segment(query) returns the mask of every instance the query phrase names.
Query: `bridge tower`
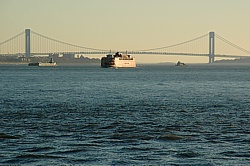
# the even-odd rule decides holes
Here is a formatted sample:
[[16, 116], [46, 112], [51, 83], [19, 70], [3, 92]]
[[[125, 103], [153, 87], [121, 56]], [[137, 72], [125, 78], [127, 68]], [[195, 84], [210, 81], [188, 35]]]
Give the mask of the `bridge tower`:
[[26, 58], [30, 58], [30, 29], [25, 29], [25, 52]]
[[209, 63], [213, 63], [214, 61], [215, 46], [214, 48], [215, 44], [214, 32], [209, 32]]

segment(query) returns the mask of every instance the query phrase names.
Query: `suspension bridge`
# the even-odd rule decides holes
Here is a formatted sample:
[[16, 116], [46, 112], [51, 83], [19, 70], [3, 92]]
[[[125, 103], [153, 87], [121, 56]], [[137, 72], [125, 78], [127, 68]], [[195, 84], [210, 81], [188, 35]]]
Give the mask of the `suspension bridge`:
[[[62, 55], [69, 54], [73, 55], [80, 54], [111, 54], [117, 51], [117, 50], [112, 51], [111, 49], [101, 49], [82, 46], [72, 44], [62, 41], [57, 40], [53, 38], [40, 34], [29, 29], [24, 29], [26, 30], [0, 43], [0, 56], [13, 56], [20, 57], [28, 61], [30, 57], [38, 55]], [[239, 46], [233, 43], [222, 37], [214, 32], [210, 32], [206, 34], [183, 42], [175, 44], [165, 46], [161, 47], [137, 50], [119, 50], [120, 53], [137, 54], [164, 55], [179, 56], [203, 56], [208, 57], [209, 63], [213, 63], [217, 57], [222, 58], [243, 58], [250, 57], [250, 51]]]

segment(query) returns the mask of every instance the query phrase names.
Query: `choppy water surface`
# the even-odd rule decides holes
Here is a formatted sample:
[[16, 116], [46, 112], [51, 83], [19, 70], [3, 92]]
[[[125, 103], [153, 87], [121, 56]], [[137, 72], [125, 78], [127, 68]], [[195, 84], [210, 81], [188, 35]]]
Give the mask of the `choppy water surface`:
[[55, 164], [110, 165], [157, 165], [161, 164], [172, 165], [250, 165], [250, 66], [191, 65], [186, 67], [164, 66], [141, 66], [135, 69], [107, 69], [96, 66], [60, 66], [53, 68], [47, 67], [7, 66], [1, 65], [0, 71], [0, 164], [12, 165], [50, 165]]

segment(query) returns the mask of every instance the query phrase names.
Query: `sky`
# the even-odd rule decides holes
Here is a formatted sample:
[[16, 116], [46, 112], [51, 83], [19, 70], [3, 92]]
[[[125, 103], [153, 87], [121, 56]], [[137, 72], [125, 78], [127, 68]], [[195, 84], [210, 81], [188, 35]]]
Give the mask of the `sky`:
[[[250, 50], [250, 9], [250, 0], [0, 0], [0, 42], [8, 39], [28, 28], [40, 34], [65, 42], [87, 47], [103, 49], [122, 50], [134, 50], [147, 49], [161, 47], [183, 42], [197, 37], [212, 31], [245, 49]], [[134, 55], [139, 63], [175, 62], [179, 60], [190, 63], [208, 63], [208, 57], [165, 56], [167, 55]], [[94, 55], [92, 56], [99, 57], [104, 55]], [[91, 57], [90, 54], [85, 56]]]

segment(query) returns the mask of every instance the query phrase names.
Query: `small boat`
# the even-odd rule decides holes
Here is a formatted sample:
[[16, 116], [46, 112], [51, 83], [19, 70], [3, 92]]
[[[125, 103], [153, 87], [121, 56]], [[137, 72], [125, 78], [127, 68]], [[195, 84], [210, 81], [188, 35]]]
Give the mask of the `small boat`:
[[130, 55], [126, 54], [122, 54], [118, 52], [113, 55], [111, 54], [106, 55], [106, 57], [102, 57], [101, 62], [101, 67], [106, 67], [106, 68], [110, 67], [119, 68], [136, 68], [136, 62], [135, 58]]
[[57, 64], [53, 59], [52, 57], [50, 60], [51, 61], [45, 62], [47, 63], [37, 62], [32, 62], [27, 65], [29, 66], [59, 66]]
[[29, 66], [39, 66], [39, 62], [32, 62], [27, 65]]
[[188, 66], [186, 64], [179, 61], [178, 61], [175, 66]]

